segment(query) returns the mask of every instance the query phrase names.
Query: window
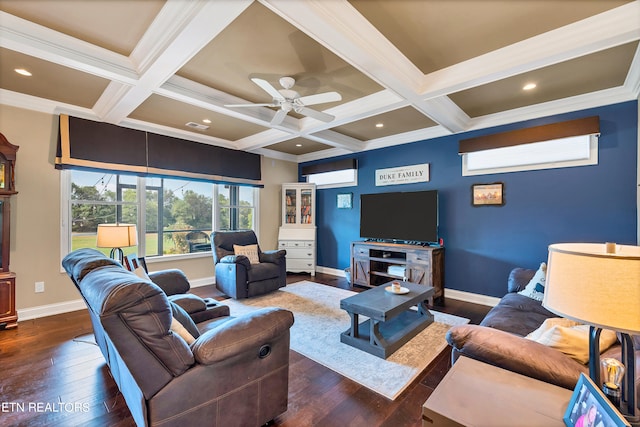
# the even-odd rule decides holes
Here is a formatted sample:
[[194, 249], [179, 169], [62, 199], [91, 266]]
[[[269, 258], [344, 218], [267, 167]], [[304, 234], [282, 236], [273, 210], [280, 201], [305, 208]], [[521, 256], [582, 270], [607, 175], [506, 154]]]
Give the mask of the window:
[[[242, 187], [187, 180], [149, 177], [145, 178], [127, 175], [120, 175], [107, 172], [90, 172], [75, 170], [67, 170], [62, 173], [63, 222], [61, 243], [63, 255], [72, 250], [88, 247], [96, 248], [97, 224], [118, 222], [137, 224], [138, 234], [138, 247], [123, 248], [125, 254], [137, 252], [146, 256], [158, 256], [190, 253], [211, 250], [207, 240], [215, 222], [220, 225], [215, 229], [255, 229], [256, 210], [258, 190], [252, 187]], [[108, 256], [110, 248], [97, 248]]]
[[325, 172], [311, 174], [307, 176], [307, 182], [316, 184], [317, 188], [332, 188], [353, 186], [357, 186], [357, 169], [346, 169], [342, 170]]
[[255, 203], [254, 199], [256, 190], [250, 187], [246, 187], [226, 185], [217, 185], [217, 195], [216, 199], [218, 203], [216, 225], [216, 230], [242, 230], [253, 229], [255, 214]]
[[598, 164], [598, 135], [593, 134], [559, 139], [541, 142], [524, 144], [464, 153], [462, 155], [462, 176], [467, 176], [521, 171], [580, 166]]

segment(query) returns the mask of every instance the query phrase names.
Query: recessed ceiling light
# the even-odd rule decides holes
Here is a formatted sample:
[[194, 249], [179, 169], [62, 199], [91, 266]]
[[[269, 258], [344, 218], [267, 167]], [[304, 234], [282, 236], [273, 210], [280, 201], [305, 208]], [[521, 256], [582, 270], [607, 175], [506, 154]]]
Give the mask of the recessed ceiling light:
[[538, 86], [534, 83], [529, 83], [524, 86], [523, 85], [523, 90], [527, 90], [525, 91], [531, 90], [537, 87]]
[[377, 128], [381, 128], [385, 126], [384, 125], [383, 123], [376, 123], [375, 127]]
[[212, 123], [211, 122], [211, 120], [209, 119], [203, 119], [202, 122], [208, 124]]
[[298, 143], [294, 146], [298, 147], [302, 147], [302, 144]]
[[18, 69], [14, 69], [15, 72], [21, 75], [30, 77], [31, 75], [32, 77], [32, 73], [25, 69], [21, 68], [16, 68]]

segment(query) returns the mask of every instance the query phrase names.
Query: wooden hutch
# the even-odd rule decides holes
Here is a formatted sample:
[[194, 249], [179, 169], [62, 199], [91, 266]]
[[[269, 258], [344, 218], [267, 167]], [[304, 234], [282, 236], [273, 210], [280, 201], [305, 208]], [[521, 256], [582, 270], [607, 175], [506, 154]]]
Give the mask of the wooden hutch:
[[10, 239], [11, 223], [10, 202], [11, 196], [17, 194], [15, 190], [15, 170], [16, 154], [19, 147], [12, 144], [8, 141], [4, 135], [0, 133], [0, 263], [0, 330], [14, 328], [17, 326], [17, 321], [18, 317], [15, 302], [15, 274], [11, 272], [9, 267], [10, 255]]

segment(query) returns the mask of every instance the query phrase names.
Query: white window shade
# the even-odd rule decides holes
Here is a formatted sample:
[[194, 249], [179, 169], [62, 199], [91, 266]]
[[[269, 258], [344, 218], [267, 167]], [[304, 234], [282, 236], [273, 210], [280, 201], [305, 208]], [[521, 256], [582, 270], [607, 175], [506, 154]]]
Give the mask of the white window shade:
[[597, 164], [598, 160], [598, 135], [583, 135], [546, 141], [478, 151], [463, 154], [463, 176], [510, 172], [519, 171], [590, 165]]
[[357, 185], [357, 170], [353, 169], [349, 169], [343, 170], [312, 174], [307, 177], [308, 182], [316, 184], [317, 187], [324, 188], [350, 186]]

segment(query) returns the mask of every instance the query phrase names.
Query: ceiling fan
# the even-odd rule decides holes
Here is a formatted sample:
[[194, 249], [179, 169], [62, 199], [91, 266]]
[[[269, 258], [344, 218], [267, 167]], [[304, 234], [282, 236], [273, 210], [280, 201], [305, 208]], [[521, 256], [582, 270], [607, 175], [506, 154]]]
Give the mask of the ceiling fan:
[[286, 115], [292, 110], [300, 114], [325, 122], [331, 122], [336, 116], [309, 108], [307, 106], [318, 104], [337, 101], [342, 99], [341, 95], [336, 92], [328, 92], [306, 96], [302, 96], [296, 91], [291, 89], [295, 83], [295, 79], [291, 77], [281, 77], [279, 82], [283, 89], [277, 89], [265, 80], [258, 78], [250, 78], [253, 82], [273, 97], [272, 103], [236, 104], [229, 104], [224, 107], [254, 107], [258, 106], [269, 107], [280, 107], [269, 124], [274, 125], [281, 124]]

